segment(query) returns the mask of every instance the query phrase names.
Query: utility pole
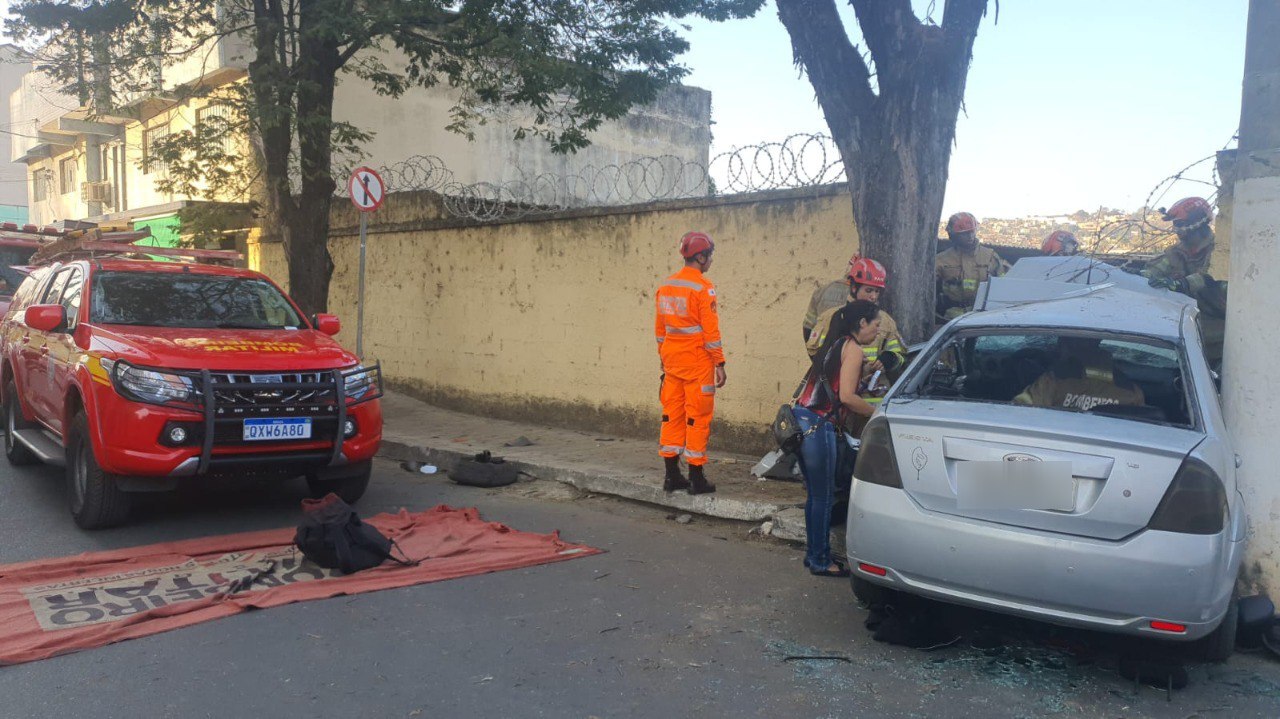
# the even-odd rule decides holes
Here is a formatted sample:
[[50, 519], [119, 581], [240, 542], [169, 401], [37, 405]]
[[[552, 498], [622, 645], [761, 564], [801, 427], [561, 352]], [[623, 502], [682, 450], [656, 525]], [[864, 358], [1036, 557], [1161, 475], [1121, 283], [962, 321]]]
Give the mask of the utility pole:
[[1276, 307], [1280, 307], [1280, 41], [1280, 4], [1274, 0], [1250, 0], [1238, 150], [1234, 189], [1229, 296], [1224, 353], [1223, 400], [1226, 419], [1233, 435], [1239, 465], [1238, 478], [1250, 524], [1246, 548], [1245, 576], [1274, 598], [1280, 599], [1280, 444], [1277, 433], [1280, 423], [1280, 376], [1275, 365], [1280, 349]]

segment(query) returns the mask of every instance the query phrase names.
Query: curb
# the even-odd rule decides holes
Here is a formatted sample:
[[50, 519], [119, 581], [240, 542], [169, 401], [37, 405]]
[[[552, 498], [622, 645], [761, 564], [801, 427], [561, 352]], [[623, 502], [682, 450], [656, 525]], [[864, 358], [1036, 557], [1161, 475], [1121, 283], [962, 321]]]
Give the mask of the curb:
[[[764, 522], [789, 509], [794, 509], [793, 505], [740, 499], [717, 495], [689, 495], [683, 492], [664, 493], [658, 483], [639, 479], [584, 472], [571, 469], [506, 459], [521, 472], [539, 479], [557, 481], [571, 485], [585, 492], [613, 496], [699, 515], [739, 521]], [[377, 456], [398, 461], [417, 461], [436, 465], [447, 472], [463, 460], [472, 457], [474, 453], [411, 444], [384, 437]]]

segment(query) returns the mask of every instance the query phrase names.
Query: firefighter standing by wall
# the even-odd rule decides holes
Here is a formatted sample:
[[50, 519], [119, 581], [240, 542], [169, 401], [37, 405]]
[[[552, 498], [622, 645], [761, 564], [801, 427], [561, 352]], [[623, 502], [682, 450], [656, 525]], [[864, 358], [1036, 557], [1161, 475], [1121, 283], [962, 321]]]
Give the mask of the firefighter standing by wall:
[[846, 276], [833, 281], [822, 287], [815, 289], [810, 300], [803, 323], [804, 338], [807, 344], [811, 339], [811, 334], [820, 317], [844, 306], [849, 300], [852, 290], [849, 277], [855, 264], [859, 260], [859, 255], [855, 253], [849, 260]]
[[990, 277], [1003, 275], [1008, 266], [993, 249], [980, 245], [976, 236], [977, 220], [970, 212], [957, 212], [949, 218], [946, 229], [953, 246], [938, 254], [935, 261], [937, 286], [936, 303], [936, 322], [939, 326], [972, 309], [979, 285]]
[[[864, 346], [863, 381], [867, 381], [878, 372], [882, 372], [881, 377], [863, 398], [871, 404], [878, 404], [891, 383], [884, 373], [895, 373], [904, 362], [905, 354], [900, 333], [894, 319], [881, 308], [879, 315], [879, 330], [874, 340]], [[856, 258], [851, 264], [846, 282], [849, 288], [845, 302], [865, 301], [876, 304], [887, 285], [887, 272], [881, 263], [868, 258]], [[812, 358], [825, 341], [832, 317], [842, 304], [821, 314], [813, 327], [806, 344], [806, 349]], [[897, 357], [890, 358], [887, 353], [891, 353]]]
[[[655, 332], [663, 374], [660, 393], [663, 410], [660, 440], [660, 453], [665, 463], [664, 492], [688, 489], [690, 495], [714, 492], [716, 487], [705, 479], [704, 470], [716, 389], [726, 383], [725, 362], [719, 327], [715, 286], [703, 276], [711, 266], [714, 243], [706, 233], [689, 231], [680, 241], [679, 253], [686, 263], [682, 269], [667, 279], [655, 294], [656, 302]], [[685, 455], [690, 466], [687, 480], [680, 472], [679, 457]]]

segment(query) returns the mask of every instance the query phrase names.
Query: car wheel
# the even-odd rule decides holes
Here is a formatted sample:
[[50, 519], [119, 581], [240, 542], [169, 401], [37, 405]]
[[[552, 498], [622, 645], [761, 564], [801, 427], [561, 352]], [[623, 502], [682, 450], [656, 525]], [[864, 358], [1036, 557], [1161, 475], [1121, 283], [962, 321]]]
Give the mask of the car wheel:
[[372, 461], [368, 460], [357, 465], [352, 474], [342, 477], [330, 479], [322, 479], [313, 474], [306, 476], [310, 495], [315, 498], [321, 498], [332, 492], [337, 495], [348, 504], [355, 504], [363, 495], [367, 489], [370, 480], [372, 469]]
[[[880, 605], [890, 603], [896, 593], [895, 591], [872, 583], [859, 577], [855, 574], [850, 575], [850, 580], [853, 593], [858, 601], [866, 606]], [[856, 568], [852, 571], [857, 572]]]
[[31, 428], [31, 424], [22, 417], [15, 384], [11, 381], [7, 384], [4, 403], [5, 427], [4, 449], [6, 457], [10, 464], [16, 466], [29, 465], [37, 462], [37, 457], [23, 444], [16, 442], [14, 431]]
[[66, 475], [70, 511], [77, 525], [84, 529], [100, 529], [118, 525], [128, 517], [132, 497], [119, 489], [114, 476], [103, 471], [96, 461], [85, 415], [82, 410], [75, 416], [68, 434]]
[[1237, 637], [1239, 616], [1238, 607], [1239, 598], [1237, 592], [1233, 591], [1226, 615], [1217, 628], [1210, 634], [1199, 641], [1196, 653], [1204, 660], [1213, 663], [1221, 663], [1226, 661], [1234, 652]]

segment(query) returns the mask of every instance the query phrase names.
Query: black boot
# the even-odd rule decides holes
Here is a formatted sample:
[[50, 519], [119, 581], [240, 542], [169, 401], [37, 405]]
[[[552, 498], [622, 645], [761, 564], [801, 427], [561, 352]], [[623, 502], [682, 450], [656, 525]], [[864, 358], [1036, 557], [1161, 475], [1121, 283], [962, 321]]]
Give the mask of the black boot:
[[703, 466], [699, 465], [690, 465], [689, 482], [691, 486], [689, 490], [689, 494], [693, 495], [709, 493], [714, 493], [716, 489], [715, 485], [708, 482], [704, 474]]
[[666, 468], [666, 472], [663, 485], [663, 491], [669, 493], [679, 490], [690, 488], [690, 483], [680, 471], [679, 461], [679, 457], [664, 457]]

